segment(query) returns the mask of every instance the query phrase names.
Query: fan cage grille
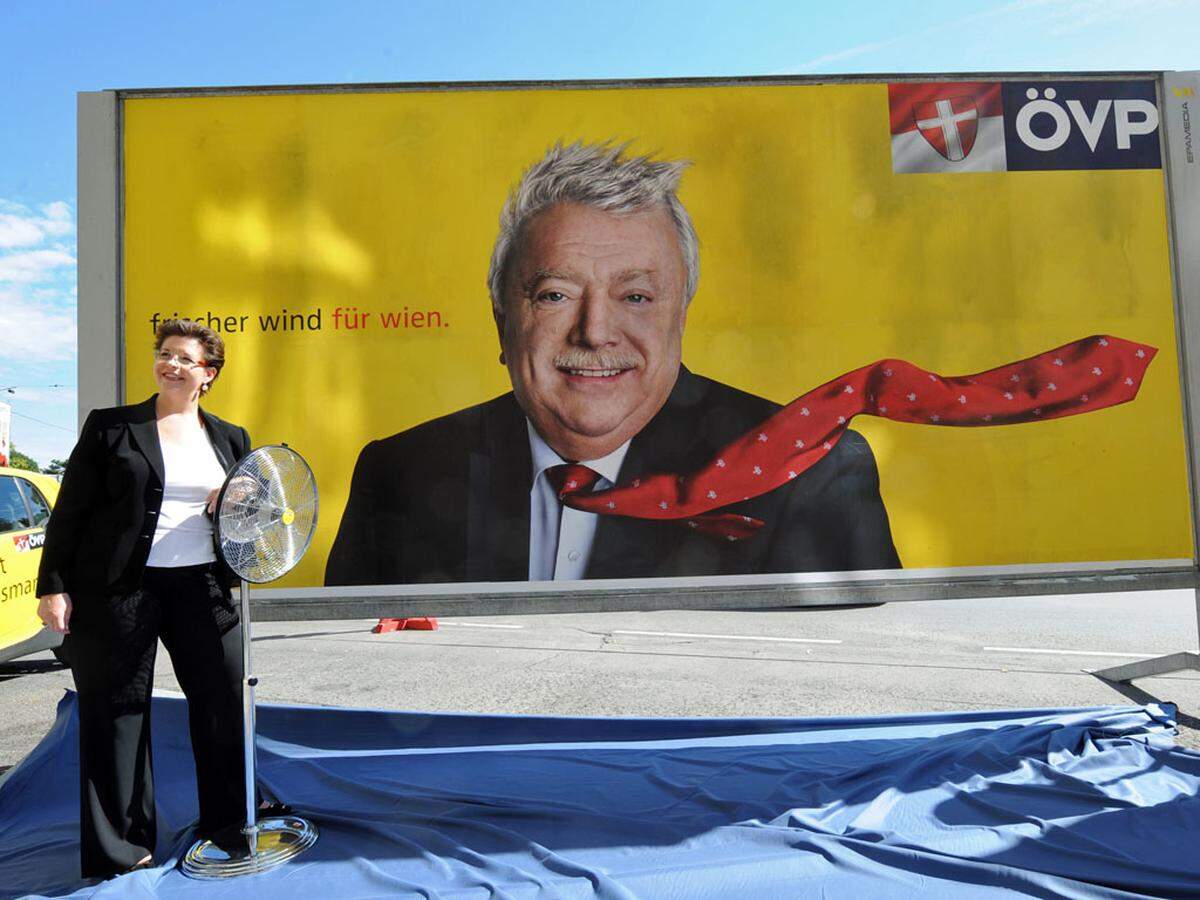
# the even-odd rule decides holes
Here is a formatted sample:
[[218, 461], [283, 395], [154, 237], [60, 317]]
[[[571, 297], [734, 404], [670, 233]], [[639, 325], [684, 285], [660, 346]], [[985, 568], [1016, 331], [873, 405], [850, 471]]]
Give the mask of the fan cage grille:
[[269, 445], [254, 450], [241, 460], [228, 475], [219, 495], [215, 520], [218, 548], [226, 564], [246, 582], [261, 584], [280, 578], [296, 565], [310, 545], [317, 524], [318, 500], [315, 478], [310, 467], [298, 453], [283, 445]]

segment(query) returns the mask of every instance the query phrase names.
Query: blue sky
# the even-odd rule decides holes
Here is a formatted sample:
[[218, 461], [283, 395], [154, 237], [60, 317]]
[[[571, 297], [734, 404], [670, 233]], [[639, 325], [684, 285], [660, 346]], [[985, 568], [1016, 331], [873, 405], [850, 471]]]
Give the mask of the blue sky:
[[0, 0], [0, 44], [4, 89], [0, 94], [4, 140], [0, 142], [0, 399], [12, 404], [14, 444], [43, 464], [70, 451], [75, 430], [75, 93], [108, 88], [378, 82], [862, 73], [1200, 69], [1200, 0], [1009, 0], [1005, 2], [805, 2], [798, 0], [586, 3], [341, 0], [337, 3], [274, 0], [200, 3], [63, 0]]

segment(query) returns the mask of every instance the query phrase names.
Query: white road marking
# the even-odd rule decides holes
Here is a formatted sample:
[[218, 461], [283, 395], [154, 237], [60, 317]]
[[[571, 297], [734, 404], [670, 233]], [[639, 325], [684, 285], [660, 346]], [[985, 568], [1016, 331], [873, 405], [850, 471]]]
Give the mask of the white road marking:
[[1060, 655], [1099, 656], [1118, 657], [1136, 659], [1150, 658], [1163, 655], [1161, 652], [1145, 652], [1139, 653], [1085, 650], [1057, 649], [1031, 648], [997, 647], [988, 647], [984, 646], [983, 651], [1018, 653]]
[[523, 629], [525, 626], [517, 624], [502, 624], [480, 623], [459, 622], [439, 620], [439, 625], [444, 625], [458, 627], [466, 627], [500, 629]]
[[621, 630], [615, 630], [610, 633], [617, 635], [654, 636], [688, 638], [699, 638], [721, 640], [732, 640], [797, 643], [842, 644], [842, 640], [757, 636], [668, 632]]

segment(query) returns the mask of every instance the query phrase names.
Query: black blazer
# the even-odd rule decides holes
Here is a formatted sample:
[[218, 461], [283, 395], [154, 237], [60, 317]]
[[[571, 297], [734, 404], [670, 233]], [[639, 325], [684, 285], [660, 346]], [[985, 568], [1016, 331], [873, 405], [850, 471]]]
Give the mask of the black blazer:
[[[141, 582], [163, 498], [164, 464], [156, 424], [155, 395], [140, 404], [91, 411], [65, 469], [58, 498], [47, 525], [37, 585], [38, 596], [51, 593], [110, 594], [134, 590]], [[251, 449], [247, 430], [222, 420], [201, 408], [200, 415], [219, 460], [227, 472]], [[233, 585], [237, 577], [225, 568], [226, 582]]]
[[[527, 581], [532, 467], [525, 415], [511, 393], [365, 446], [356, 465], [348, 502], [326, 569], [326, 585]], [[900, 566], [881, 498], [875, 461], [864, 437], [848, 430], [831, 453], [796, 479], [764, 495], [724, 509], [764, 520], [765, 525], [754, 537], [734, 543], [668, 523], [613, 516], [600, 516], [586, 578], [616, 578], [888, 569]], [[654, 472], [691, 473], [709, 461], [718, 451], [777, 411], [779, 405], [681, 369], [676, 383], [663, 408], [632, 441], [618, 477], [623, 481]]]

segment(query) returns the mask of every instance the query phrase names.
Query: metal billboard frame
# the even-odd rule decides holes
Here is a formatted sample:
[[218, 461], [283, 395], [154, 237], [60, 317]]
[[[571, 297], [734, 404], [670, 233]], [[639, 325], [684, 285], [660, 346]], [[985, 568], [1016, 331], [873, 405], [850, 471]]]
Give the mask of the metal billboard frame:
[[[1200, 375], [1189, 364], [1188, 347], [1200, 348], [1200, 185], [1200, 176], [1184, 179], [1173, 142], [1184, 126], [1166, 114], [1159, 128], [1176, 321], [1176, 350], [1180, 367], [1193, 541], [1192, 560], [928, 570], [882, 573], [824, 573], [815, 576], [734, 578], [655, 579], [655, 583], [614, 581], [573, 582], [569, 591], [550, 583], [535, 583], [258, 590], [254, 592], [256, 620], [308, 620], [396, 616], [489, 615], [647, 610], [840, 606], [940, 599], [1189, 588], [1196, 592], [1197, 621], [1200, 628], [1200, 430]], [[1199, 73], [1119, 72], [930, 73], [704, 78], [293, 85], [102, 90], [78, 93], [79, 251], [79, 333], [90, 337], [79, 345], [79, 420], [92, 408], [124, 402], [124, 331], [123, 236], [124, 231], [123, 108], [129, 99], [287, 94], [510, 90], [557, 90], [911, 82], [929, 81], [1128, 80], [1155, 81], [1161, 111], [1167, 111], [1168, 91], [1197, 84]], [[1096, 673], [1117, 681], [1149, 673], [1114, 677], [1137, 663]], [[1187, 652], [1163, 659], [1190, 661], [1195, 668], [1200, 656]]]
[[[1175, 304], [1177, 343], [1179, 352], [1189, 464], [1190, 497], [1193, 515], [1193, 561], [1200, 559], [1200, 504], [1200, 459], [1198, 455], [1197, 429], [1200, 425], [1200, 389], [1196, 382], [1197, 373], [1189, 364], [1189, 349], [1200, 353], [1200, 187], [1200, 161], [1193, 146], [1190, 105], [1200, 98], [1200, 72], [1164, 72], [1158, 80], [1158, 105], [1161, 113], [1160, 132]], [[1135, 679], [1185, 670], [1200, 670], [1200, 653], [1182, 651], [1176, 653], [1093, 671], [1095, 675], [1108, 681], [1127, 683]], [[1198, 631], [1200, 627], [1200, 583], [1194, 589]]]

